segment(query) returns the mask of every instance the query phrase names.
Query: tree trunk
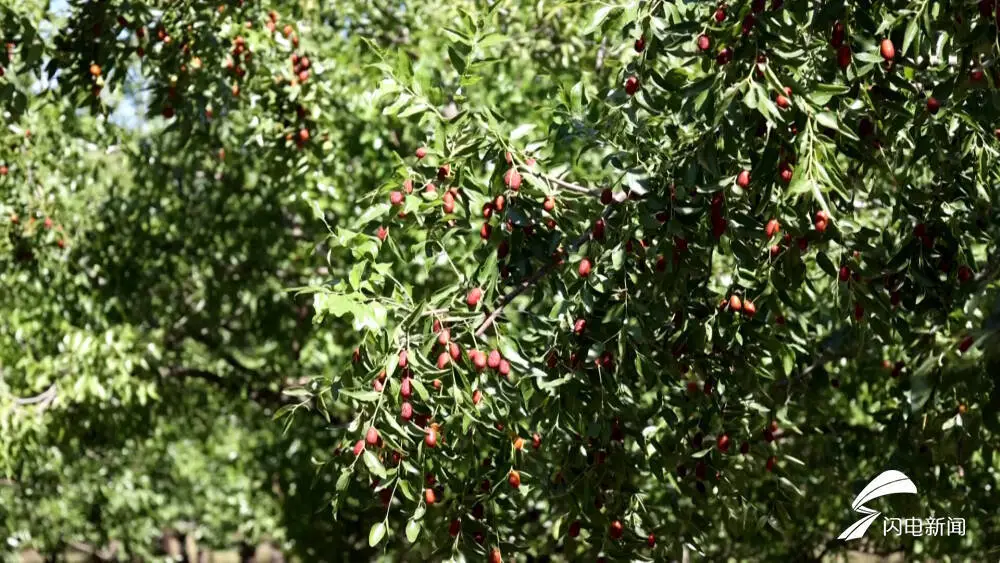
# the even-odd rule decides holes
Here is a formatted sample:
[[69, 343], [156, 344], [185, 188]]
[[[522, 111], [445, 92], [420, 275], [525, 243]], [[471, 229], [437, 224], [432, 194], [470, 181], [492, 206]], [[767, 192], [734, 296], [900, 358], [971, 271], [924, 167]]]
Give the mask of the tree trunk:
[[198, 547], [196, 538], [191, 534], [185, 533], [183, 536], [183, 563], [189, 563], [192, 561], [197, 561], [198, 557]]
[[241, 563], [256, 563], [256, 548], [248, 543], [242, 542], [240, 547], [239, 554]]
[[168, 530], [163, 532], [160, 539], [160, 548], [163, 554], [170, 558], [173, 561], [181, 561], [183, 556], [183, 544], [181, 540], [175, 532], [170, 530]]

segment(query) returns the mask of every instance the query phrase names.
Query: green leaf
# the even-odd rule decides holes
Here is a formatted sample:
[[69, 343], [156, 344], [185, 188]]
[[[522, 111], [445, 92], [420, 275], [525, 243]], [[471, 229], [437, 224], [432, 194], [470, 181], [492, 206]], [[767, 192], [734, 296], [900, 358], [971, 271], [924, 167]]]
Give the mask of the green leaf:
[[813, 182], [805, 173], [804, 167], [800, 167], [793, 170], [793, 176], [792, 181], [789, 185], [785, 195], [788, 197], [798, 197], [813, 190]]
[[905, 55], [913, 41], [919, 29], [918, 22], [918, 18], [914, 17], [910, 21], [905, 30], [902, 48], [899, 54], [901, 55]]
[[472, 38], [465, 33], [457, 29], [449, 27], [444, 27], [440, 29], [454, 42], [461, 44], [467, 44], [471, 42]]
[[805, 496], [804, 492], [787, 478], [783, 476], [779, 478], [779, 482], [785, 486], [791, 489], [800, 496]]
[[338, 394], [363, 402], [373, 402], [377, 400], [380, 394], [375, 391], [358, 391], [346, 389], [340, 389]]
[[570, 382], [574, 378], [570, 375], [568, 375], [558, 379], [541, 382], [538, 385], [540, 389], [547, 390], [556, 388]]
[[949, 418], [942, 424], [941, 429], [943, 431], [949, 430], [957, 425], [961, 427], [961, 415], [956, 414], [955, 416]]
[[384, 537], [386, 532], [385, 522], [383, 521], [375, 524], [370, 529], [368, 541], [370, 547], [373, 547], [379, 544]]
[[346, 489], [350, 481], [351, 473], [348, 469], [341, 472], [336, 483], [336, 491], [342, 491]]
[[816, 115], [817, 122], [822, 126], [832, 129], [839, 130], [839, 125], [835, 115], [830, 112], [821, 112]]
[[349, 282], [352, 288], [357, 291], [361, 289], [362, 276], [367, 266], [368, 262], [358, 262], [353, 266], [349, 275]]
[[905, 392], [909, 402], [911, 411], [915, 413], [921, 411], [927, 403], [933, 394], [934, 388], [931, 381], [931, 372], [939, 363], [942, 357], [932, 354], [914, 372], [910, 379], [911, 389]]
[[918, 366], [913, 375], [915, 377], [924, 377], [930, 374], [934, 368], [940, 364], [940, 357], [933, 354]]
[[795, 361], [795, 357], [794, 353], [789, 352], [782, 355], [782, 363], [785, 376], [791, 376], [794, 369]]
[[479, 39], [477, 44], [480, 49], [485, 50], [491, 47], [505, 43], [508, 41], [508, 36], [498, 33], [491, 33]]
[[320, 322], [325, 314], [329, 313], [336, 317], [342, 317], [346, 315], [354, 313], [357, 303], [352, 297], [344, 294], [328, 292], [316, 294], [314, 298], [314, 307], [316, 311], [317, 321], [315, 322]]
[[825, 273], [833, 277], [838, 276], [838, 270], [826, 253], [821, 251], [817, 255], [817, 263]]
[[850, 87], [842, 84], [819, 84], [813, 91], [808, 94], [809, 99], [817, 106], [825, 106], [833, 97], [845, 94], [850, 92]]
[[421, 401], [426, 402], [430, 399], [426, 386], [417, 378], [411, 378], [411, 384], [414, 390]]
[[414, 543], [418, 536], [421, 529], [419, 523], [415, 520], [410, 520], [407, 524], [405, 530], [405, 534], [407, 539], [410, 543]]
[[744, 95], [742, 100], [744, 105], [751, 109], [756, 109], [758, 105], [758, 89], [753, 86], [756, 84], [751, 84]]
[[461, 75], [465, 75], [466, 63], [465, 57], [458, 52], [453, 46], [449, 46], [448, 51], [449, 59], [456, 70]]
[[528, 123], [520, 125], [511, 132], [510, 137], [511, 142], [516, 141], [528, 135], [531, 131], [535, 129], [536, 125]]
[[398, 481], [398, 486], [404, 497], [411, 501], [415, 502], [419, 500], [417, 496], [413, 491], [408, 483], [405, 479], [400, 478]]
[[612, 10], [616, 9], [617, 6], [606, 5], [595, 11], [588, 25], [583, 29], [582, 33], [585, 35], [589, 35], [598, 29], [608, 17]]
[[400, 92], [392, 104], [383, 109], [383, 115], [395, 115], [400, 111], [413, 99], [411, 94]]
[[663, 75], [651, 70], [651, 77], [654, 84], [662, 89], [666, 91], [674, 91], [681, 88], [687, 83], [688, 77], [687, 73], [682, 69], [675, 68]]
[[370, 472], [383, 479], [387, 477], [386, 470], [375, 454], [370, 450], [366, 449], [364, 452], [363, 457], [365, 463]]
[[425, 111], [430, 108], [424, 103], [422, 102], [417, 102], [411, 105], [397, 115], [400, 118], [404, 118], [421, 113]]

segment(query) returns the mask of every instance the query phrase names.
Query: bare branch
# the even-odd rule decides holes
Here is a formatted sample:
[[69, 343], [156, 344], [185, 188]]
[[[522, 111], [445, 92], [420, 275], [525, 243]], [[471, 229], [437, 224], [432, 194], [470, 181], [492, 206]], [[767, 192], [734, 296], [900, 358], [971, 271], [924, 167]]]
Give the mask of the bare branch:
[[43, 410], [48, 407], [55, 398], [58, 390], [56, 385], [53, 384], [40, 394], [34, 396], [22, 398], [16, 398], [14, 402], [16, 406], [22, 406], [39, 405], [39, 408]]

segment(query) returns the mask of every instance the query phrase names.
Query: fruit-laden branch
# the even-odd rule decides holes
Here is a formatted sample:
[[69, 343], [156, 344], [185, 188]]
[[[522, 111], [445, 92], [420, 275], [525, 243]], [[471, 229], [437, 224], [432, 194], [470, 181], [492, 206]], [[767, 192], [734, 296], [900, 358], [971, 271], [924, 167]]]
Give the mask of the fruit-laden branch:
[[[522, 282], [510, 292], [503, 296], [493, 311], [484, 319], [475, 332], [476, 337], [482, 336], [486, 331], [502, 313], [505, 307], [516, 298], [533, 286], [561, 263], [561, 259], [555, 259], [547, 264], [530, 277]], [[588, 227], [567, 249], [567, 254], [572, 253], [592, 237], [593, 229]], [[613, 210], [613, 206], [607, 206], [600, 217], [604, 219], [608, 218]]]

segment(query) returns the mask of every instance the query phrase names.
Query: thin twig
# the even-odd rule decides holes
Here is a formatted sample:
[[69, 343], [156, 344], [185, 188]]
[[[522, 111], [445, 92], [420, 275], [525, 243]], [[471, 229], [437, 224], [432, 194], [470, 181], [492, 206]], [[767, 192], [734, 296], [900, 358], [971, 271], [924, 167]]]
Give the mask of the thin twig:
[[540, 269], [533, 275], [519, 284], [515, 289], [504, 296], [501, 300], [498, 305], [484, 320], [477, 329], [475, 333], [477, 337], [481, 336], [502, 312], [505, 307], [513, 300], [537, 282], [551, 271], [558, 263], [558, 261], [553, 261]]
[[[505, 307], [512, 301], [530, 288], [554, 269], [560, 264], [560, 260], [553, 260], [541, 268], [534, 274], [501, 298], [495, 309], [484, 319], [475, 332], [476, 337], [482, 336], [486, 331], [502, 313]], [[567, 253], [572, 253], [592, 237], [593, 230], [591, 226], [569, 246]], [[607, 206], [600, 217], [607, 218], [614, 208], [611, 206]]]
[[[526, 166], [521, 166], [520, 169], [527, 173], [559, 186], [565, 189], [578, 193], [594, 196], [599, 196], [601, 192], [599, 189], [589, 188], [554, 177], [534, 171]], [[624, 197], [615, 199], [624, 199]]]
[[450, 312], [448, 308], [440, 308], [438, 309], [432, 309], [426, 310], [421, 313], [421, 316], [435, 316]]
[[55, 384], [53, 384], [40, 394], [30, 397], [15, 399], [14, 403], [18, 406], [25, 406], [48, 402], [55, 398], [57, 388]]

